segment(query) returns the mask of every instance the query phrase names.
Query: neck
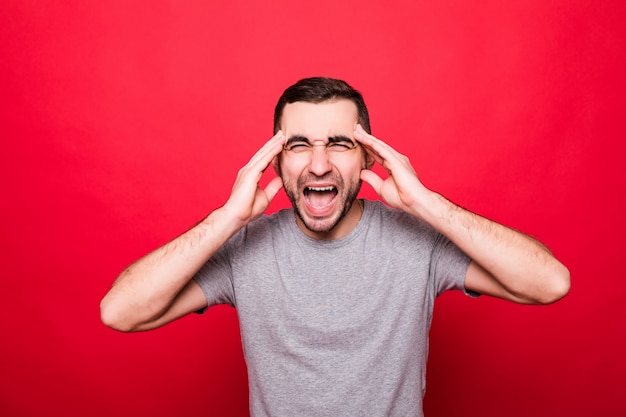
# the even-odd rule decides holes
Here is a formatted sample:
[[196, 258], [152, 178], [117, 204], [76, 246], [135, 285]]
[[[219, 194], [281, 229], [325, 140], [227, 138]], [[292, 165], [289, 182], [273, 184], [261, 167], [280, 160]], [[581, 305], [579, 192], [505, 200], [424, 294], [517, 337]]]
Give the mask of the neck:
[[362, 216], [364, 203], [359, 199], [355, 199], [350, 208], [343, 218], [330, 230], [326, 232], [319, 232], [313, 231], [307, 228], [300, 217], [296, 215], [296, 223], [303, 232], [306, 235], [314, 239], [321, 240], [334, 240], [343, 238], [351, 232], [358, 224]]

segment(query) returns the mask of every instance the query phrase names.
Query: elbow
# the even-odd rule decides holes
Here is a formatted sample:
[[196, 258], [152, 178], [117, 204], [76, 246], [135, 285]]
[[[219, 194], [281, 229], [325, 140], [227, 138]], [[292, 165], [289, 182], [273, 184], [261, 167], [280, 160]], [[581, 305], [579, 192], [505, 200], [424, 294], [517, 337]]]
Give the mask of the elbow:
[[569, 293], [571, 286], [570, 272], [565, 266], [559, 263], [558, 269], [552, 273], [546, 281], [547, 283], [546, 287], [540, 300], [538, 300], [540, 304], [552, 304], [562, 299]]
[[117, 306], [106, 297], [100, 302], [100, 317], [103, 324], [108, 327], [117, 331], [124, 332], [130, 332], [135, 331], [135, 327], [126, 320], [123, 314]]

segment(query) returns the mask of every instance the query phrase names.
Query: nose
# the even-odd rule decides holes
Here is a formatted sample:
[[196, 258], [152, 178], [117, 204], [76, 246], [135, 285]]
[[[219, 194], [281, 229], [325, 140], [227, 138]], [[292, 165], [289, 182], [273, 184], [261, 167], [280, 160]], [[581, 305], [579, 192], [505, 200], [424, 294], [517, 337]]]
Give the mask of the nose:
[[332, 170], [328, 153], [325, 146], [314, 146], [311, 152], [311, 158], [309, 168], [310, 172], [318, 176], [322, 176]]

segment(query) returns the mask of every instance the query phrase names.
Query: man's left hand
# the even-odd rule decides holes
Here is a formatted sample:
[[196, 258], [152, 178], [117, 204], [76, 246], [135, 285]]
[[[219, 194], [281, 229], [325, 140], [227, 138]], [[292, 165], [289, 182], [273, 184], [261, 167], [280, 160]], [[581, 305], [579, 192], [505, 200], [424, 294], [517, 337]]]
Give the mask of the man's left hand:
[[362, 144], [367, 154], [383, 167], [389, 175], [385, 180], [369, 169], [361, 170], [361, 179], [371, 185], [378, 195], [389, 205], [415, 215], [419, 215], [420, 209], [430, 191], [422, 184], [408, 158], [381, 140], [365, 132], [361, 125], [357, 125], [354, 134], [355, 139]]

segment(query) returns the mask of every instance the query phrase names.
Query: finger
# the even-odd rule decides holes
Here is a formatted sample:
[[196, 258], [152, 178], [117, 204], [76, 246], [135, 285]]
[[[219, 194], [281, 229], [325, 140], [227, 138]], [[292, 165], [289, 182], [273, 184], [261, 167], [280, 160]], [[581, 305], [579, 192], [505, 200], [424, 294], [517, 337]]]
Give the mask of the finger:
[[279, 131], [270, 139], [253, 155], [248, 164], [252, 166], [260, 164], [266, 168], [274, 157], [282, 151], [284, 145], [285, 137], [281, 130]]
[[375, 146], [376, 141], [382, 142], [373, 136], [364, 131], [365, 130], [358, 124], [354, 132], [354, 137], [363, 147], [368, 153], [371, 156], [375, 159], [375, 161], [382, 165], [384, 159], [379, 150]]
[[379, 164], [390, 174], [402, 170], [407, 170], [414, 171], [414, 170], [406, 156], [398, 152], [388, 144], [377, 138], [372, 135], [367, 134], [359, 125], [355, 131], [355, 138], [361, 142], [366, 150], [369, 150], [369, 154], [374, 157]]
[[256, 155], [260, 160], [265, 161], [273, 159], [274, 157], [282, 151], [285, 141], [285, 137], [282, 131], [278, 131], [271, 139], [266, 142]]
[[354, 131], [355, 137], [359, 142], [366, 144], [371, 144], [375, 142], [376, 141], [382, 142], [381, 140], [370, 134], [366, 132], [360, 124], [357, 124], [357, 125]]
[[377, 194], [381, 194], [380, 190], [381, 190], [384, 180], [374, 172], [370, 170], [365, 169], [360, 171], [360, 178], [371, 186]]
[[365, 151], [376, 163], [383, 164], [383, 159], [371, 146], [367, 144], [367, 139], [366, 135], [368, 135], [361, 126], [360, 124], [357, 124], [354, 131], [354, 137], [362, 146]]
[[[242, 183], [247, 183], [251, 180], [258, 184], [264, 172], [269, 166], [274, 158], [283, 148], [285, 138], [282, 131], [278, 131], [275, 135], [264, 144], [239, 171], [234, 186], [235, 187]], [[251, 187], [256, 185], [249, 184]]]
[[265, 192], [269, 201], [272, 201], [275, 196], [279, 190], [283, 187], [283, 183], [280, 177], [275, 177], [269, 182], [265, 188]]
[[383, 160], [375, 151], [368, 147], [364, 145], [363, 144], [363, 148], [368, 155], [369, 156], [377, 163], [381, 165], [383, 165]]
[[381, 159], [386, 160], [391, 159], [400, 155], [396, 150], [389, 145], [383, 141], [368, 133], [364, 130], [360, 124], [358, 124], [354, 132], [355, 139], [365, 146], [364, 147], [371, 150], [373, 154], [377, 154]]

